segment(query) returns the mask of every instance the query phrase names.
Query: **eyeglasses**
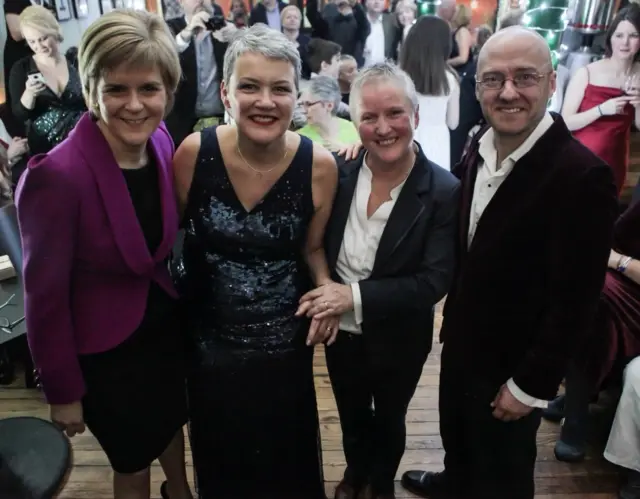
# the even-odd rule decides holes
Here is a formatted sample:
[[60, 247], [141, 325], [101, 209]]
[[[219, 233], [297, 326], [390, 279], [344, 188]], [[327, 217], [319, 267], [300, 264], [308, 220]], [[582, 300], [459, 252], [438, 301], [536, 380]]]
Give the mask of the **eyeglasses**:
[[484, 89], [493, 90], [502, 90], [507, 81], [511, 81], [516, 89], [521, 89], [530, 88], [538, 85], [542, 79], [551, 73], [543, 73], [527, 72], [517, 74], [512, 77], [508, 77], [501, 73], [491, 73], [484, 75], [481, 79], [477, 79], [476, 83]]

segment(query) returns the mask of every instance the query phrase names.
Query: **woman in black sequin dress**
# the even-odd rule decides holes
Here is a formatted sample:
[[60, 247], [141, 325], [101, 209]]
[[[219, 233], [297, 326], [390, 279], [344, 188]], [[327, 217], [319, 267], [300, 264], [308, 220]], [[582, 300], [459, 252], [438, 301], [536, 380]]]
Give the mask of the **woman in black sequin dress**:
[[[51, 149], [64, 140], [86, 110], [79, 73], [72, 61], [61, 52], [62, 30], [54, 15], [46, 8], [39, 6], [29, 6], [20, 15], [20, 28], [33, 54], [20, 60], [13, 65], [8, 83], [12, 100], [11, 109], [16, 119], [25, 125], [30, 155], [48, 153]], [[32, 74], [39, 74], [39, 80], [32, 80]]]
[[288, 130], [295, 104], [300, 68], [299, 51], [280, 33], [259, 24], [239, 34], [227, 49], [222, 90], [223, 100], [236, 124], [212, 128], [186, 138], [174, 157], [178, 194], [185, 212], [186, 237], [179, 269], [183, 293], [188, 304], [193, 355], [188, 387], [191, 443], [200, 499], [324, 499], [320, 441], [312, 365], [314, 344], [330, 339], [337, 332], [338, 320], [311, 323], [295, 316], [300, 297], [312, 286], [330, 282], [322, 242], [337, 183], [337, 170], [331, 154]]

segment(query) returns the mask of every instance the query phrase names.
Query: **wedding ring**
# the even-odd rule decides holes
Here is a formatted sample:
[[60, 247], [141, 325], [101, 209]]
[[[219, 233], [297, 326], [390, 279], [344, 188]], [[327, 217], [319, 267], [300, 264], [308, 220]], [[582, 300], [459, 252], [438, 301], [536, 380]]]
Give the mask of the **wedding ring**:
[[329, 309], [330, 308], [328, 302], [325, 301], [324, 303], [325, 309]]
[[331, 327], [328, 327], [327, 330], [327, 332], [331, 333], [332, 331]]

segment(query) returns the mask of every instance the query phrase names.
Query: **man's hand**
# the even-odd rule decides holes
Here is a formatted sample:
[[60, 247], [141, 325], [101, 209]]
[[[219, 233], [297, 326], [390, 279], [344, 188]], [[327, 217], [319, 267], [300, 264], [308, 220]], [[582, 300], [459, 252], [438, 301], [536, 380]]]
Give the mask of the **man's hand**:
[[498, 419], [505, 422], [516, 421], [529, 414], [533, 411], [533, 407], [525, 405], [515, 398], [509, 389], [506, 384], [503, 384], [491, 405], [493, 409], [493, 416]]
[[211, 15], [205, 11], [200, 11], [193, 15], [193, 16], [188, 24], [180, 33], [181, 38], [186, 42], [190, 41], [195, 33], [206, 30], [206, 22], [210, 20]]
[[224, 27], [219, 30], [212, 33], [212, 36], [222, 43], [229, 43], [232, 39], [238, 30], [236, 26], [228, 22]]

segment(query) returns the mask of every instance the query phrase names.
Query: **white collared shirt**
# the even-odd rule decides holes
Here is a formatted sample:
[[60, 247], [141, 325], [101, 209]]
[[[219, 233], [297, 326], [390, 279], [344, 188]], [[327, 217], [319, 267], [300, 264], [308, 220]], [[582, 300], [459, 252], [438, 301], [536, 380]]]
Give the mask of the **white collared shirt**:
[[368, 67], [374, 64], [384, 62], [385, 60], [385, 35], [383, 25], [383, 15], [381, 15], [375, 20], [369, 19], [371, 30], [369, 35], [366, 40], [364, 53], [365, 59], [364, 67]]
[[[554, 121], [548, 111], [538, 125], [524, 142], [506, 158], [502, 161], [499, 169], [497, 163], [497, 151], [494, 145], [494, 134], [493, 129], [489, 129], [480, 139], [478, 152], [483, 161], [478, 170], [470, 211], [470, 219], [468, 237], [468, 245], [470, 246], [476, 231], [479, 220], [498, 189], [510, 174], [518, 160], [530, 151], [535, 144], [547, 131], [553, 125]], [[548, 408], [548, 402], [531, 396], [522, 391], [512, 379], [508, 379], [507, 385], [513, 396], [522, 403], [531, 407], [540, 408]]]
[[351, 284], [354, 306], [354, 310], [344, 313], [340, 320], [340, 329], [356, 334], [362, 334], [361, 325], [363, 321], [362, 299], [358, 282], [369, 278], [372, 272], [379, 243], [390, 215], [407, 179], [390, 191], [391, 199], [382, 203], [371, 217], [367, 217], [367, 208], [371, 191], [373, 174], [366, 164], [366, 156], [359, 173], [344, 232], [343, 239], [336, 264], [336, 271], [345, 284]]

